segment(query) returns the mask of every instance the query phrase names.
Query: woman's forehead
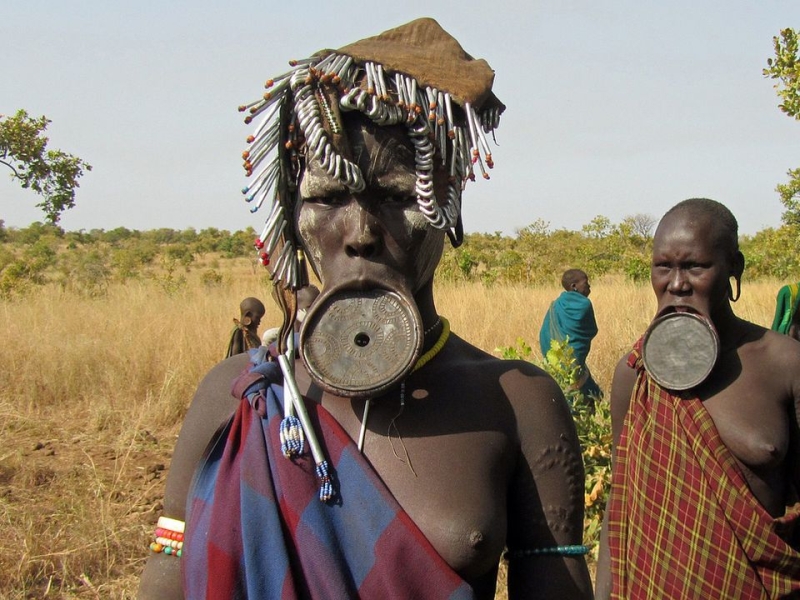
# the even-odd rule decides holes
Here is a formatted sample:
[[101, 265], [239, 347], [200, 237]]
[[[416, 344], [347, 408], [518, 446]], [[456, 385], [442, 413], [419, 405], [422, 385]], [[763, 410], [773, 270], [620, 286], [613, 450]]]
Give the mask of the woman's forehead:
[[[369, 171], [366, 180], [366, 189], [380, 190], [388, 194], [397, 195], [411, 195], [415, 193], [417, 179], [413, 167], [401, 162], [392, 162], [382, 165], [378, 165]], [[342, 182], [315, 161], [310, 161], [301, 177], [299, 190], [301, 198], [328, 197], [349, 194], [349, 190]]]
[[677, 251], [683, 255], [689, 255], [701, 253], [712, 253], [722, 249], [723, 232], [713, 219], [706, 215], [695, 215], [687, 213], [679, 213], [666, 217], [659, 226], [654, 239], [654, 253], [668, 249]]
[[717, 237], [714, 221], [703, 214], [695, 214], [687, 212], [678, 212], [664, 217], [658, 227], [655, 236], [656, 242], [671, 238], [679, 237], [687, 239], [696, 239], [701, 241], [711, 237]]
[[[339, 144], [347, 148], [353, 162], [360, 168], [368, 187], [383, 189], [390, 193], [413, 194], [417, 180], [414, 159], [414, 152], [406, 127], [380, 127], [369, 122], [363, 115], [350, 113], [344, 118], [346, 139]], [[320, 161], [309, 156], [301, 181], [300, 197], [326, 196], [347, 193], [347, 188], [335, 175], [335, 167], [327, 169], [323, 167]]]

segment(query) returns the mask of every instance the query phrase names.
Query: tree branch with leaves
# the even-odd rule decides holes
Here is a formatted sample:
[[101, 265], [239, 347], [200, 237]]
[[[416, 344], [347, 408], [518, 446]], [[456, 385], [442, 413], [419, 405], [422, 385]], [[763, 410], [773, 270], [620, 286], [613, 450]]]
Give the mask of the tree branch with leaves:
[[59, 150], [47, 149], [48, 139], [43, 134], [51, 121], [44, 116], [37, 118], [30, 117], [25, 110], [19, 110], [14, 116], [0, 116], [0, 163], [10, 169], [12, 180], [17, 180], [23, 189], [30, 189], [44, 198], [36, 206], [42, 209], [48, 222], [56, 224], [64, 211], [75, 206], [75, 190], [79, 187], [78, 180], [85, 171], [90, 171], [92, 167], [80, 158]]
[[[790, 28], [781, 30], [780, 35], [773, 38], [775, 57], [767, 59], [767, 68], [763, 69], [764, 76], [778, 81], [774, 86], [781, 101], [778, 107], [788, 116], [800, 121], [800, 56], [798, 52], [798, 35], [796, 31]], [[785, 184], [779, 184], [776, 189], [786, 210], [781, 217], [786, 225], [800, 225], [800, 169], [793, 169], [788, 171], [789, 181]]]

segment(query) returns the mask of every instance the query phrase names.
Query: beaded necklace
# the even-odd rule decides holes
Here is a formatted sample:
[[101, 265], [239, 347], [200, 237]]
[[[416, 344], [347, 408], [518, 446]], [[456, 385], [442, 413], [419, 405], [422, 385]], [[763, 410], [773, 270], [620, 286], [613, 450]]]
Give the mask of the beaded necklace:
[[[431, 331], [441, 322], [442, 326], [442, 330], [439, 337], [434, 345], [423, 355], [417, 360], [411, 371], [413, 373], [431, 361], [442, 349], [448, 340], [450, 333], [450, 325], [448, 320], [441, 316], [426, 333]], [[367, 399], [365, 403], [362, 419], [358, 442], [357, 444], [359, 452], [363, 452], [363, 446], [371, 401], [371, 399]], [[405, 403], [405, 380], [400, 384], [400, 410], [390, 423], [387, 437], [390, 437], [391, 429], [394, 425], [395, 421], [403, 411]]]

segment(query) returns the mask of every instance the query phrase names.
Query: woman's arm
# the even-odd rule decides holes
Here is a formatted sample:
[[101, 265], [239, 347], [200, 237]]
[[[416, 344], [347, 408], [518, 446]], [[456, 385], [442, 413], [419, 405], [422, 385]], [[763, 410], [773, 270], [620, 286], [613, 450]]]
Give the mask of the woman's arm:
[[[218, 364], [209, 372], [200, 384], [185, 418], [173, 455], [166, 483], [163, 516], [185, 522], [186, 502], [195, 469], [204, 454], [209, 443], [219, 429], [228, 419], [239, 403], [231, 394], [231, 384], [247, 365], [248, 354], [239, 354]], [[180, 564], [180, 558], [162, 553], [150, 552], [140, 582], [138, 596], [139, 600], [177, 600], [183, 598]]]

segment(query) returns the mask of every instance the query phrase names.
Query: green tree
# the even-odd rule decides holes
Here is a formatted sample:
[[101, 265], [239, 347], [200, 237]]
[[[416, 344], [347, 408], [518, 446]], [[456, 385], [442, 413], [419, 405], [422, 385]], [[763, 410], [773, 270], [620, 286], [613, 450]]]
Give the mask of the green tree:
[[92, 167], [80, 158], [59, 150], [47, 150], [48, 138], [42, 135], [51, 121], [44, 116], [32, 119], [25, 110], [20, 110], [12, 117], [0, 115], [0, 163], [11, 169], [11, 178], [19, 181], [23, 189], [31, 189], [44, 198], [37, 206], [42, 209], [48, 221], [53, 224], [58, 222], [63, 211], [74, 206], [75, 190], [79, 186], [78, 180], [83, 174], [84, 170], [90, 171]]
[[[763, 69], [763, 75], [777, 81], [774, 86], [781, 101], [778, 107], [788, 116], [800, 121], [800, 54], [798, 54], [798, 33], [789, 27], [781, 31], [780, 35], [773, 38], [775, 57], [767, 60], [767, 68]], [[788, 225], [800, 225], [800, 169], [793, 169], [788, 171], [789, 181], [785, 184], [779, 184], [776, 189], [780, 196], [781, 201], [786, 209], [782, 216], [784, 222]]]

